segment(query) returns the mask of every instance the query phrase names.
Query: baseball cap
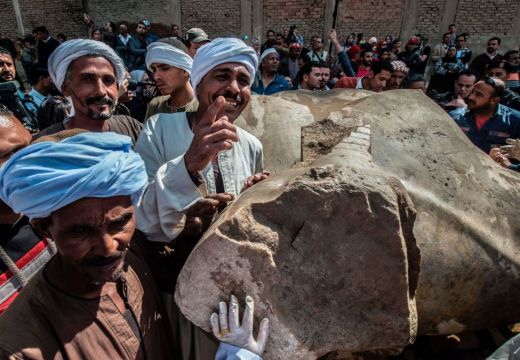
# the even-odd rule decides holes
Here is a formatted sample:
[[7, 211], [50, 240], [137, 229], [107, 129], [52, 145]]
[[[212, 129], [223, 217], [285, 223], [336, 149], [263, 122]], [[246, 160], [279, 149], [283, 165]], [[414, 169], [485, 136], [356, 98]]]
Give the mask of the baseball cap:
[[294, 49], [292, 48], [297, 49], [302, 48], [302, 45], [299, 43], [291, 43], [289, 47], [289, 48]]
[[209, 37], [208, 36], [205, 32], [205, 31], [199, 28], [191, 28], [186, 32], [185, 36], [185, 40], [195, 43], [197, 43], [205, 41], [210, 41]]
[[408, 44], [411, 45], [420, 45], [421, 41], [418, 37], [412, 37], [408, 40]]

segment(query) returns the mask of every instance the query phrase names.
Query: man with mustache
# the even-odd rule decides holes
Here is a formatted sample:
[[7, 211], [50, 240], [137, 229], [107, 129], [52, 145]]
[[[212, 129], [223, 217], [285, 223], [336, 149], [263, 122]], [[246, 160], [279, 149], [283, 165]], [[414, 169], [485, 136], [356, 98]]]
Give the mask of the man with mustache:
[[507, 138], [520, 138], [520, 113], [514, 110], [500, 104], [500, 100], [504, 93], [505, 89], [505, 83], [501, 80], [485, 76], [475, 84], [470, 94], [465, 101], [467, 104], [467, 108], [460, 108], [449, 113], [469, 139], [478, 147], [486, 153], [490, 153], [490, 149], [506, 145]]
[[263, 52], [260, 58], [260, 67], [251, 90], [256, 94], [261, 95], [271, 95], [281, 91], [290, 90], [291, 86], [287, 80], [283, 76], [278, 74], [279, 60], [279, 52], [274, 48], [270, 48]]
[[157, 88], [163, 96], [156, 97], [149, 103], [145, 119], [159, 113], [192, 112], [197, 110], [198, 103], [194, 95], [194, 92], [190, 82], [190, 77], [193, 60], [187, 53], [169, 44], [160, 41], [148, 45], [145, 62], [148, 69], [152, 72]]
[[118, 90], [124, 79], [125, 68], [121, 59], [109, 46], [102, 42], [91, 40], [76, 39], [67, 41], [60, 45], [51, 55], [48, 62], [50, 75], [55, 85], [65, 96], [69, 97], [73, 107], [70, 117], [63, 122], [52, 125], [36, 135], [37, 138], [42, 136], [56, 133], [64, 130], [77, 128], [95, 132], [109, 131], [129, 136], [135, 144], [142, 128], [141, 123], [129, 116], [113, 115], [118, 96]]
[[[111, 133], [92, 133], [76, 129], [49, 136], [17, 152], [0, 168], [0, 198], [18, 213], [25, 214], [39, 234], [55, 241], [58, 252], [28, 284], [0, 319], [0, 359], [179, 359], [172, 341], [172, 335], [158, 288], [172, 291], [170, 278], [176, 270], [175, 254], [163, 254], [157, 247], [151, 246], [135, 228], [135, 205], [147, 181], [144, 165], [139, 156], [131, 150], [131, 141], [129, 137]], [[216, 337], [227, 343], [219, 348], [218, 359], [260, 359], [267, 339], [268, 320], [261, 321], [258, 341], [252, 337], [254, 302], [247, 296], [243, 326], [238, 325], [238, 300], [232, 295], [228, 320], [226, 302], [220, 304], [220, 316], [212, 315], [211, 321]]]
[[501, 43], [501, 39], [497, 37], [493, 37], [488, 40], [486, 53], [480, 55], [475, 58], [470, 64], [470, 68], [476, 71], [479, 75], [481, 77], [485, 75], [488, 65], [493, 61], [501, 61], [504, 57], [498, 52]]

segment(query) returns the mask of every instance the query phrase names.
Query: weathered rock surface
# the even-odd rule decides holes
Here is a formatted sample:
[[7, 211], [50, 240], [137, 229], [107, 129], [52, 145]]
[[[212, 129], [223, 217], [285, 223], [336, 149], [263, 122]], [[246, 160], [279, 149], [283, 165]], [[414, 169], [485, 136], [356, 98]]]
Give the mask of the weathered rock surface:
[[[270, 318], [273, 326], [265, 359], [314, 359], [334, 351], [399, 350], [415, 337], [418, 317], [418, 332], [422, 334], [446, 334], [520, 321], [520, 308], [516, 305], [520, 294], [520, 224], [517, 207], [520, 199], [520, 176], [498, 165], [471, 144], [450, 118], [425, 96], [415, 91], [394, 91], [376, 94], [343, 90], [320, 94], [288, 92], [276, 97], [257, 97], [240, 125], [259, 137], [264, 144], [266, 165], [277, 174], [243, 193], [208, 231], [188, 260], [179, 278], [176, 300], [183, 313], [198, 326], [209, 331], [209, 315], [213, 311], [216, 298], [223, 299], [232, 292], [242, 297], [247, 292], [257, 299], [256, 316]], [[322, 148], [332, 147], [331, 152], [314, 160], [318, 154], [305, 148], [317, 144], [311, 139], [297, 140], [303, 129], [312, 139], [314, 129], [318, 138], [330, 130], [331, 123], [342, 128], [347, 135], [336, 144], [323, 144]], [[290, 112], [277, 107], [293, 103]], [[320, 121], [328, 126], [329, 130], [320, 130]], [[289, 136], [284, 136], [283, 129], [290, 129]]]

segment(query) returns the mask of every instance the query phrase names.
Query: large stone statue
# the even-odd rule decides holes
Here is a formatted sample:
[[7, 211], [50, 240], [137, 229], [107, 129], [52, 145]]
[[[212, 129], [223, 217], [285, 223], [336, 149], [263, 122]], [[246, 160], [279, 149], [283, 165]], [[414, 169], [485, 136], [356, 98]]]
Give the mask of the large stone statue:
[[496, 164], [469, 141], [447, 114], [418, 91], [399, 90], [375, 94], [361, 91], [339, 90], [320, 94], [302, 91], [281, 93], [278, 97], [254, 97], [239, 123], [263, 142], [266, 168], [274, 172], [269, 179], [252, 187], [239, 196], [209, 229], [191, 255], [182, 271], [177, 285], [176, 300], [182, 312], [197, 325], [209, 331], [209, 317], [214, 308], [214, 299], [231, 293], [243, 298], [245, 291], [257, 300], [256, 314], [271, 319], [271, 333], [265, 359], [293, 359], [342, 358], [342, 354], [371, 351], [398, 352], [419, 334], [449, 334], [520, 321], [520, 221], [518, 207], [520, 200], [520, 176]]

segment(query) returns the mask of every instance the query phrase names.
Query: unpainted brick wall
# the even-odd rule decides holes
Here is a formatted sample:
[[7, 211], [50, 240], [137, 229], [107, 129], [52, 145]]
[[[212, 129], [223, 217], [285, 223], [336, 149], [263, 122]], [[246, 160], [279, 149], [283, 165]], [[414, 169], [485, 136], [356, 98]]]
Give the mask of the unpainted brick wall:
[[431, 44], [436, 44], [440, 42], [442, 34], [448, 30], [446, 29], [440, 29], [443, 12], [445, 4], [445, 0], [419, 0], [417, 13], [416, 28], [417, 32], [427, 35]]
[[213, 38], [220, 36], [240, 36], [240, 0], [213, 1], [211, 0], [181, 0], [183, 32], [193, 27], [202, 28]]
[[505, 35], [509, 35], [514, 21], [518, 22], [520, 19], [514, 17], [520, 4], [520, 0], [499, 0], [487, 1], [465, 0], [460, 0], [457, 10], [455, 22], [458, 26], [459, 32], [467, 32], [471, 34], [479, 33], [484, 34]]

